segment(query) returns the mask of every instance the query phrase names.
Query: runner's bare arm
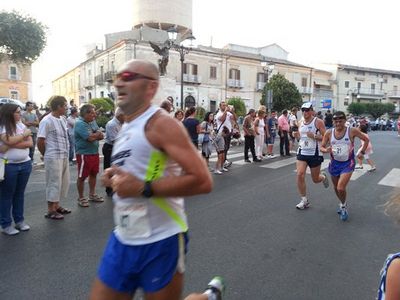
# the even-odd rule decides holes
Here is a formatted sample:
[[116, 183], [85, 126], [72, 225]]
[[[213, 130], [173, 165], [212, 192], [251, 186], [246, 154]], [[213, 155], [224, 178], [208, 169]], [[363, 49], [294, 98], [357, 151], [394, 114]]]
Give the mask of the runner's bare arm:
[[326, 130], [325, 126], [324, 121], [320, 120], [322, 119], [317, 119], [316, 122], [316, 126], [320, 133], [315, 135], [314, 138], [317, 141], [322, 141], [325, 134]]
[[331, 150], [331, 146], [327, 146], [330, 142], [331, 134], [331, 130], [327, 130], [324, 135], [322, 139], [321, 146], [320, 148], [321, 152], [326, 153], [330, 153], [332, 149]]
[[[181, 175], [164, 177], [160, 179], [153, 181], [151, 185], [154, 197], [163, 197], [188, 196], [210, 192], [213, 184], [210, 173], [203, 159], [193, 145], [184, 126], [162, 112], [150, 120], [146, 127], [146, 136], [151, 144], [155, 147], [166, 153], [168, 157], [181, 166], [183, 170]], [[112, 172], [118, 176], [112, 176], [112, 187], [117, 194], [122, 197], [134, 197], [141, 196], [144, 186], [143, 181], [128, 173], [119, 169]], [[107, 173], [110, 175], [111, 171]]]
[[363, 133], [357, 128], [352, 127], [350, 133], [350, 137], [354, 142], [354, 137], [358, 137], [359, 139], [364, 141], [363, 147], [362, 148], [358, 156], [356, 157], [360, 158], [364, 157], [362, 156], [364, 155], [369, 143], [369, 139], [368, 136]]
[[388, 300], [395, 300], [400, 298], [400, 286], [398, 283], [400, 279], [400, 259], [394, 259], [389, 266], [388, 271], [387, 269], [386, 286], [386, 290], [385, 299]]
[[299, 129], [295, 132], [293, 132], [293, 136], [298, 139], [300, 138], [300, 129], [302, 121], [299, 121], [298, 123], [298, 127]]

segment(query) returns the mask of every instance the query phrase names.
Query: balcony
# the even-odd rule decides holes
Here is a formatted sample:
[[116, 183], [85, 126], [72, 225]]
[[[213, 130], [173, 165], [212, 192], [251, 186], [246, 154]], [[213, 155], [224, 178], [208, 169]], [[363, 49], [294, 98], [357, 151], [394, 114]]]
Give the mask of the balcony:
[[352, 88], [352, 93], [356, 95], [358, 95], [358, 94], [362, 96], [373, 97], [383, 97], [384, 95], [384, 91], [382, 90], [373, 89], [363, 88], [354, 88], [353, 90]]
[[266, 85], [266, 82], [256, 82], [256, 89], [257, 91], [261, 91], [263, 90], [265, 85]]
[[228, 79], [227, 84], [228, 87], [233, 88], [243, 88], [244, 86], [244, 81], [240, 80], [232, 79]]
[[87, 90], [92, 90], [94, 86], [93, 82], [94, 81], [89, 79], [87, 80], [86, 80], [84, 84], [84, 88]]
[[21, 80], [21, 77], [19, 75], [15, 74], [9, 74], [9, 80]]
[[400, 91], [391, 91], [389, 92], [388, 93], [388, 97], [391, 98], [396, 99], [400, 99]]
[[105, 73], [104, 74], [104, 81], [111, 83], [113, 81], [113, 77], [116, 75], [116, 71], [109, 71]]
[[183, 74], [183, 81], [186, 83], [188, 83], [201, 84], [201, 76], [197, 75], [187, 74]]
[[312, 94], [313, 92], [313, 88], [311, 87], [300, 87], [298, 88], [300, 93], [303, 94]]
[[98, 85], [103, 85], [105, 81], [104, 79], [104, 75], [102, 74], [95, 76], [95, 84]]

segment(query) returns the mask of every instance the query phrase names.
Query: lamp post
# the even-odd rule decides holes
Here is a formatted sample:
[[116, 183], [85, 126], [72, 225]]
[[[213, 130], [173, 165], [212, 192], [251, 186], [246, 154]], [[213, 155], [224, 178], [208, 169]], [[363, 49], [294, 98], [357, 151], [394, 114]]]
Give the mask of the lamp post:
[[[189, 53], [191, 49], [179, 44], [175, 44], [177, 37], [177, 32], [175, 28], [170, 28], [172, 29], [167, 30], [169, 39], [170, 47], [171, 48], [178, 52], [180, 57], [181, 69], [180, 79], [181, 83], [180, 92], [181, 103], [180, 106], [183, 111], [183, 87], [184, 63], [185, 55]], [[192, 35], [185, 39], [195, 40], [194, 39], [196, 38]]]
[[[262, 60], [261, 65], [263, 68], [265, 76], [265, 85], [267, 86], [269, 78], [269, 75], [273, 72], [274, 68], [275, 67], [273, 63], [269, 63], [268, 61], [263, 61]], [[268, 111], [270, 112], [272, 107], [272, 96], [269, 92], [268, 87], [266, 90], [266, 102]]]
[[346, 95], [345, 99], [349, 104], [350, 96], [348, 95], [351, 95], [351, 103], [353, 103], [353, 97], [356, 93], [357, 94], [356, 99], [357, 97], [357, 102], [360, 102], [360, 97], [361, 99], [359, 88], [355, 88], [357, 89], [350, 89], [347, 91], [347, 95]]

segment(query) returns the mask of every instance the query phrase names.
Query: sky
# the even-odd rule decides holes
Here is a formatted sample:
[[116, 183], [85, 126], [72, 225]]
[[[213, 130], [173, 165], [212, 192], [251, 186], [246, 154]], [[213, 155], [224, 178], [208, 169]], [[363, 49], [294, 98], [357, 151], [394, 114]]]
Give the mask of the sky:
[[[310, 66], [320, 63], [338, 63], [400, 71], [400, 35], [398, 21], [399, 1], [393, 0], [337, 0], [333, 1], [321, 0], [281, 0], [277, 1], [265, 0], [230, 1], [226, 0], [193, 0], [193, 33], [196, 38], [196, 44], [208, 46], [221, 47], [229, 43], [258, 47], [276, 43], [289, 52], [289, 60]], [[51, 94], [51, 81], [75, 67], [85, 60], [86, 47], [91, 44], [104, 44], [104, 34], [132, 29], [132, 17], [134, 9], [133, 0], [120, 0], [113, 2], [102, 0], [77, 0], [61, 1], [39, 0], [0, 0], [0, 10], [15, 10], [34, 17], [48, 27], [48, 39], [46, 48], [39, 59], [33, 65], [33, 100], [40, 103], [45, 102]]]

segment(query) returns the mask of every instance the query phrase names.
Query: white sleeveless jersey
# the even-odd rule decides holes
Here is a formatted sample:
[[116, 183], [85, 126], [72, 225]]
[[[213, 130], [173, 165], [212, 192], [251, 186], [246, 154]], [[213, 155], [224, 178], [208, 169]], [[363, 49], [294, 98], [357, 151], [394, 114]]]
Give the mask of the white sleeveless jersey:
[[322, 156], [322, 152], [320, 150], [320, 144], [314, 139], [307, 136], [308, 131], [314, 134], [315, 134], [319, 131], [316, 126], [315, 124], [317, 119], [315, 116], [311, 122], [307, 124], [306, 124], [303, 119], [300, 124], [299, 130], [300, 138], [299, 143], [298, 154], [306, 156], [316, 156], [314, 155]]
[[346, 126], [346, 130], [344, 136], [338, 140], [335, 136], [335, 128], [332, 129], [330, 143], [332, 148], [331, 157], [335, 160], [341, 162], [347, 161], [354, 157], [354, 143], [351, 141], [350, 136], [350, 132], [351, 128]]
[[[187, 231], [187, 222], [184, 207], [184, 199], [179, 197], [177, 198], [146, 198], [142, 197], [132, 198], [121, 198], [115, 193], [113, 197], [114, 205], [114, 214], [115, 228], [114, 232], [121, 243], [129, 245], [140, 245], [147, 244], [162, 240], [178, 233]], [[149, 109], [136, 119], [123, 125], [114, 145], [112, 155], [112, 164], [118, 166], [143, 181], [154, 180], [167, 176], [179, 176], [183, 170], [176, 163], [168, 158], [166, 154], [155, 148], [151, 145], [145, 135], [145, 127], [148, 121], [160, 108], [152, 105]]]

